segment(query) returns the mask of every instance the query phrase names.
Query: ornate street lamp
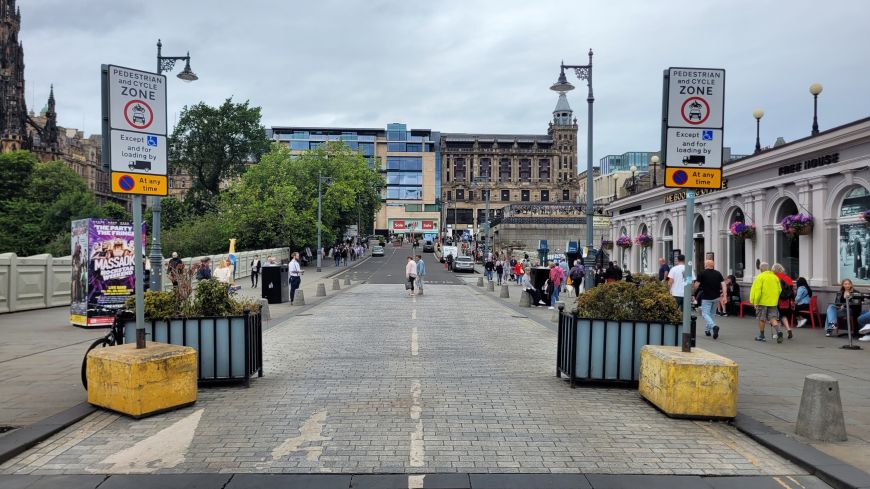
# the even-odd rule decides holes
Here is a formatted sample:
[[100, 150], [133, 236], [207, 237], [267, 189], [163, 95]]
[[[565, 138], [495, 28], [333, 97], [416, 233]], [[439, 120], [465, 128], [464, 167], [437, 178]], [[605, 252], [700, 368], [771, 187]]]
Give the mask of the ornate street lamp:
[[653, 177], [652, 184], [654, 188], [657, 187], [657, 166], [660, 160], [660, 159], [657, 155], [653, 155], [650, 159], [650, 164], [653, 168]]
[[764, 115], [764, 111], [760, 108], [753, 111], [753, 116], [756, 120], [756, 139], [754, 155], [761, 151], [760, 138], [760, 120]]
[[814, 96], [814, 111], [812, 129], [811, 135], [817, 135], [819, 132], [817, 117], [817, 100], [818, 96], [823, 90], [822, 84], [817, 83], [813, 83], [809, 88], [810, 93]]

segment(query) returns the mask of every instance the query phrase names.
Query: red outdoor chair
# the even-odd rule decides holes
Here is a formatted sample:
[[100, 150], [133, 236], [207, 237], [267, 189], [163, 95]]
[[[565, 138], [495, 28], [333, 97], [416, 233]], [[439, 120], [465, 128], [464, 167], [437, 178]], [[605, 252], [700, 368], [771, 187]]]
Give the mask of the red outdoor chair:
[[792, 315], [792, 324], [794, 324], [794, 318], [795, 314], [809, 315], [810, 320], [812, 329], [816, 329], [816, 325], [817, 317], [820, 327], [822, 324], [822, 322], [820, 314], [817, 303], [817, 297], [813, 295], [810, 299], [809, 309], [805, 311], [795, 311]]
[[739, 305], [739, 316], [742, 320], [743, 316], [743, 312], [744, 306], [751, 307], [754, 309], [754, 307], [750, 302], [746, 301], [741, 301]]

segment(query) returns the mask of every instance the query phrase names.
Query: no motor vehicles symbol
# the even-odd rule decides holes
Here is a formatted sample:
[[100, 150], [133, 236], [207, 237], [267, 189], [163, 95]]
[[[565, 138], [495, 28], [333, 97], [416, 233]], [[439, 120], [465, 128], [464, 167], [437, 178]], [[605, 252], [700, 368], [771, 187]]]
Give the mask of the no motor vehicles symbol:
[[684, 121], [689, 124], [694, 125], [703, 124], [708, 118], [710, 114], [710, 107], [708, 102], [704, 99], [700, 97], [690, 97], [685, 100], [681, 108], [681, 114]]
[[124, 110], [124, 116], [128, 124], [133, 127], [140, 130], [148, 128], [154, 120], [154, 116], [153, 111], [149, 105], [144, 101], [139, 99], [133, 99], [126, 104]]

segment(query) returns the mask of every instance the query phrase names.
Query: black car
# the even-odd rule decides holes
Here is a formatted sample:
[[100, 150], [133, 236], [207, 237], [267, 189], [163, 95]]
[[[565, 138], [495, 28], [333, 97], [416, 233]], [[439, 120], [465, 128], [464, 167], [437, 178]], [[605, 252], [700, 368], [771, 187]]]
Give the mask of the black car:
[[433, 241], [429, 240], [425, 240], [423, 246], [423, 252], [433, 252], [435, 251], [435, 247]]

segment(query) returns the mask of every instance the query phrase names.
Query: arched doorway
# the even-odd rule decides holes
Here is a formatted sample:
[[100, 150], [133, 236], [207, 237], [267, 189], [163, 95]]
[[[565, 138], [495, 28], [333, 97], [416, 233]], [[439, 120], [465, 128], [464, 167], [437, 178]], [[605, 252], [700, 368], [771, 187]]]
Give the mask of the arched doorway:
[[[619, 259], [618, 266], [624, 269], [628, 269], [628, 259], [630, 251], [630, 248], [625, 248], [619, 247]], [[624, 226], [621, 227], [619, 235], [622, 236], [628, 236], [627, 228]]]
[[786, 274], [795, 279], [799, 276], [799, 239], [797, 236], [791, 237], [785, 234], [782, 229], [780, 223], [785, 216], [798, 214], [798, 207], [792, 199], [786, 198], [780, 206], [776, 214], [775, 224], [777, 228], [775, 234], [774, 252], [775, 262], [782, 264], [786, 271]]
[[[649, 248], [638, 245], [639, 246], [640, 260], [640, 264], [639, 273], [645, 274], [650, 273], [649, 266]], [[638, 236], [643, 235], [647, 235], [649, 234], [647, 226], [642, 223], [638, 230]]]
[[705, 223], [704, 218], [700, 215], [696, 215], [694, 220], [693, 227], [694, 249], [694, 261], [693, 266], [696, 273], [703, 269], [703, 265], [705, 253], [705, 241], [704, 237], [705, 227]]
[[[735, 275], [738, 279], [743, 277], [746, 260], [746, 244], [744, 239], [733, 235], [729, 233], [729, 238], [727, 271], [729, 275]], [[733, 212], [729, 220], [729, 231], [732, 224], [739, 222], [746, 223], [743, 211], [738, 207]]]
[[674, 259], [673, 226], [670, 220], [666, 219], [663, 223], [662, 228], [662, 255], [668, 263], [669, 265], [674, 266]]
[[857, 219], [859, 214], [870, 208], [870, 191], [862, 186], [856, 186], [847, 192], [839, 208], [838, 217], [839, 236], [838, 243], [838, 282], [847, 278], [852, 280], [854, 285], [870, 285], [870, 227]]

